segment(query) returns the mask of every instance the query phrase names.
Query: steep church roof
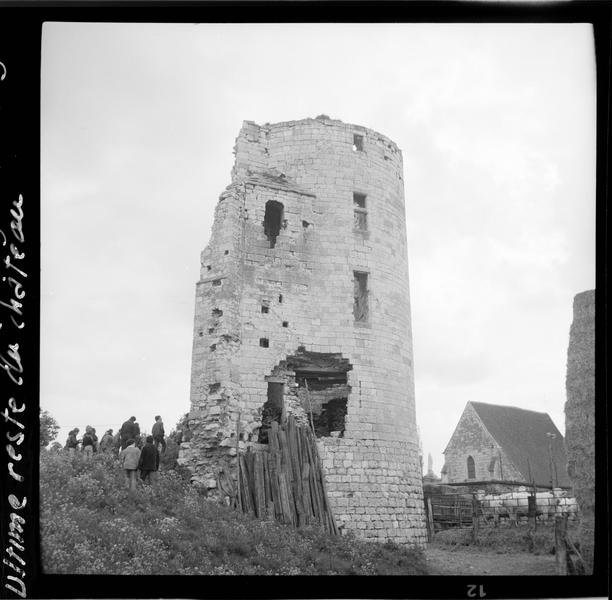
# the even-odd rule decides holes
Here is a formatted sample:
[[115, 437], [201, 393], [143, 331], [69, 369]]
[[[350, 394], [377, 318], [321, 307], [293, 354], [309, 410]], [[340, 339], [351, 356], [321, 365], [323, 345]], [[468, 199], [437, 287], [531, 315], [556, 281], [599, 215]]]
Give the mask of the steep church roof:
[[567, 460], [563, 437], [548, 414], [514, 407], [495, 405], [478, 402], [469, 402], [485, 427], [514, 465], [522, 474], [526, 481], [535, 480], [536, 484], [550, 485], [549, 437], [547, 433], [555, 434], [552, 444], [552, 455], [556, 468], [558, 485], [564, 487], [571, 486], [567, 473]]

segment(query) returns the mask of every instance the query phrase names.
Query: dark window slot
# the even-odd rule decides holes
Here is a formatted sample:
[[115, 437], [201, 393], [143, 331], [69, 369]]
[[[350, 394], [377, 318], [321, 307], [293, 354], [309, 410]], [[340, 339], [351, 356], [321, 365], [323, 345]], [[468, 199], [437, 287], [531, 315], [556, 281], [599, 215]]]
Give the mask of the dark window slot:
[[276, 201], [271, 200], [266, 203], [264, 219], [264, 232], [270, 243], [270, 248], [274, 248], [276, 241], [281, 229], [283, 221], [283, 205]]
[[368, 273], [360, 272], [354, 271], [354, 307], [353, 307], [355, 322], [367, 322], [369, 317], [368, 287]]

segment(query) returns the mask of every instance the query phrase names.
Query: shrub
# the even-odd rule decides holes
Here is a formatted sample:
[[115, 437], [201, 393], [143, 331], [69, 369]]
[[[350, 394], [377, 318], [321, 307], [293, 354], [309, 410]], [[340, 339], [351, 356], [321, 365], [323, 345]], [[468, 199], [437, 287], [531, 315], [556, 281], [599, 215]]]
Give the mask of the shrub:
[[334, 537], [313, 526], [295, 530], [273, 521], [262, 521], [237, 512], [202, 495], [173, 469], [161, 470], [152, 486], [139, 485], [136, 493], [130, 494], [125, 487], [123, 474], [116, 458], [110, 455], [98, 454], [89, 463], [80, 455], [43, 451], [40, 458], [41, 530], [42, 561], [44, 572], [62, 574], [252, 574], [274, 575], [365, 574], [426, 574], [425, 561], [421, 551], [389, 544], [365, 543], [350, 536]]

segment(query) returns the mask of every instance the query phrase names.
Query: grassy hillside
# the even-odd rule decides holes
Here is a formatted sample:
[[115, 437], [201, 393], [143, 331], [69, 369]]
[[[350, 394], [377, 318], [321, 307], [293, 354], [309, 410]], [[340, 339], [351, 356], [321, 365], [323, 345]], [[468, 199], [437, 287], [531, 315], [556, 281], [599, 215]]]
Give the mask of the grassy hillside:
[[45, 573], [78, 574], [328, 575], [341, 574], [384, 575], [427, 575], [422, 551], [393, 545], [358, 542], [352, 536], [332, 537], [315, 526], [298, 530], [269, 521], [261, 521], [236, 512], [206, 497], [182, 478], [174, 469], [161, 470], [156, 483], [149, 487], [141, 486], [132, 497], [124, 487], [123, 473], [115, 459], [106, 455], [97, 455], [89, 464], [78, 454], [72, 457], [62, 452], [58, 454], [43, 450], [40, 457], [41, 530], [42, 562]]

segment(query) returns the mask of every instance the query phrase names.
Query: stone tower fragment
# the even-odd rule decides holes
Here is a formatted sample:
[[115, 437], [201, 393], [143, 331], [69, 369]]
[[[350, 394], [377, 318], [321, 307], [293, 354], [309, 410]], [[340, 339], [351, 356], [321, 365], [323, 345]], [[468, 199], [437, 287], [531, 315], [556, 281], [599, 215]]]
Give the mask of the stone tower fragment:
[[416, 426], [407, 251], [401, 153], [395, 143], [375, 131], [323, 117], [261, 126], [246, 120], [236, 141], [232, 182], [218, 199], [210, 242], [201, 255], [201, 274], [196, 289], [190, 420], [193, 438], [181, 448], [181, 462], [191, 468], [195, 479], [214, 489], [220, 469], [235, 476], [236, 452], [264, 447], [271, 421], [281, 421], [291, 413], [302, 426], [314, 426], [331, 506], [338, 526], [370, 540], [422, 543], [426, 540]]
[[593, 564], [595, 486], [595, 289], [575, 295], [573, 306], [573, 321], [571, 326], [567, 360], [566, 388], [567, 400], [565, 406], [566, 428], [566, 443], [568, 459], [568, 471], [580, 512], [580, 526], [579, 537], [582, 554], [588, 569], [592, 572]]

